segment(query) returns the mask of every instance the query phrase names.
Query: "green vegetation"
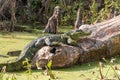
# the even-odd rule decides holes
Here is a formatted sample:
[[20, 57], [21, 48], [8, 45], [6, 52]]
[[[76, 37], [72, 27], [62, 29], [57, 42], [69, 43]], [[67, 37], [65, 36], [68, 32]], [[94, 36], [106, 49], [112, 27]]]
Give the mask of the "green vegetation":
[[[84, 23], [88, 23], [91, 24], [102, 21], [111, 17], [112, 12], [113, 16], [116, 11], [119, 15], [120, 13], [120, 0], [105, 0], [100, 5], [102, 6], [98, 7], [98, 4], [95, 0], [16, 0], [16, 5], [13, 10], [14, 13], [17, 21], [16, 26], [18, 27], [15, 29], [19, 29], [18, 24], [20, 24], [24, 25], [26, 24], [30, 26], [28, 27], [27, 25], [26, 31], [30, 32], [32, 33], [22, 32], [11, 32], [13, 33], [7, 32], [0, 32], [0, 54], [6, 55], [8, 51], [22, 50], [25, 46], [28, 43], [39, 36], [42, 36], [47, 35], [42, 33], [43, 29], [43, 25], [45, 26], [49, 17], [52, 15], [54, 7], [58, 5], [60, 6], [62, 10], [61, 17], [61, 22], [59, 32], [61, 33], [66, 32], [74, 28], [72, 27], [74, 26], [64, 26], [67, 25], [73, 25], [76, 18], [76, 12], [79, 7], [82, 11], [82, 15]], [[92, 80], [109, 79], [113, 80], [113, 79], [117, 80], [118, 79], [119, 80], [120, 72], [120, 68], [119, 70], [120, 64], [120, 60], [118, 57], [112, 64], [108, 63], [112, 60], [105, 60], [104, 66], [100, 65], [99, 62], [92, 62], [80, 65], [76, 65], [69, 68], [52, 70], [50, 69], [52, 62], [48, 63], [49, 67], [45, 70], [31, 70], [31, 66], [27, 61], [25, 62], [29, 65], [26, 66], [27, 71], [15, 72], [7, 72], [5, 73], [4, 71], [0, 73], [0, 80], [10, 80], [51, 80], [55, 78], [57, 80]], [[9, 5], [11, 4], [11, 0], [1, 0], [4, 4], [0, 3], [1, 7], [0, 9], [1, 11], [0, 12], [4, 12], [0, 15], [0, 25], [2, 24], [2, 26], [6, 28], [9, 27], [8, 24], [11, 19], [11, 9]], [[17, 57], [14, 57], [4, 58], [0, 57], [0, 62], [1, 62], [15, 58]], [[1, 23], [6, 23], [6, 25], [4, 25]], [[23, 28], [26, 27], [25, 25]], [[7, 1], [7, 3], [4, 2]], [[21, 25], [19, 26], [22, 27]], [[5, 31], [7, 30], [2, 30]]]
[[[52, 72], [56, 78], [56, 80], [58, 79], [59, 80], [100, 80], [100, 75], [99, 71], [98, 62], [93, 62], [89, 63], [85, 63], [87, 64], [73, 66], [69, 68], [62, 69], [52, 70]], [[28, 76], [29, 78], [29, 80], [48, 80], [50, 79], [49, 75], [47, 75], [46, 71], [42, 70], [34, 70], [30, 73], [32, 74], [27, 73], [23, 71], [19, 72], [13, 72], [9, 73], [11, 72], [5, 74], [4, 77], [4, 78], [6, 77], [10, 77], [14, 75], [17, 79], [15, 80], [28, 80]], [[118, 80], [115, 75], [114, 70], [108, 65], [104, 65], [103, 70], [102, 68], [102, 73], [106, 79], [117, 80]], [[112, 65], [113, 67], [117, 66], [118, 68], [120, 65], [120, 59], [115, 60], [117, 61], [117, 64], [116, 65]], [[118, 74], [119, 75], [120, 75], [119, 72], [119, 70], [115, 70]]]
[[[16, 4], [14, 12], [17, 15], [15, 15], [17, 22], [17, 23], [24, 24], [32, 25], [32, 29], [36, 28], [40, 28], [43, 26], [37, 26], [40, 25], [44, 25], [46, 24], [49, 17], [53, 14], [53, 10], [55, 6], [60, 6], [62, 11], [61, 12], [61, 25], [74, 25], [74, 21], [76, 20], [76, 13], [78, 8], [80, 8], [82, 13], [82, 19], [84, 23], [88, 23], [91, 24], [97, 22], [103, 21], [105, 19], [109, 19], [111, 15], [111, 14], [116, 15], [116, 11], [118, 15], [120, 12], [119, 7], [120, 9], [120, 0], [18, 0], [14, 3]], [[8, 0], [8, 2], [9, 3], [5, 3], [6, 0], [2, 0], [0, 8], [1, 9], [3, 13], [1, 13], [0, 17], [0, 21], [10, 21], [11, 19], [10, 15], [11, 13], [11, 7], [7, 5], [11, 4], [11, 0]]]
[[[44, 70], [31, 70], [30, 68], [30, 64], [28, 63], [27, 69], [26, 71], [14, 72], [1, 73], [1, 75], [0, 77], [3, 77], [3, 80], [7, 80], [11, 78], [11, 80], [42, 80], [53, 80], [50, 76], [51, 74], [54, 75], [55, 79], [58, 80], [97, 80], [101, 79], [99, 68], [98, 66], [99, 62], [92, 62], [80, 65], [76, 65], [69, 68], [60, 69], [52, 70], [52, 72], [51, 73], [50, 67], [52, 63], [51, 61], [47, 66], [48, 66], [48, 69]], [[9, 51], [19, 50], [23, 49], [24, 46], [29, 42], [39, 36], [42, 36], [46, 34], [42, 34], [42, 30], [38, 33], [31, 33], [21, 32], [5, 33], [1, 33], [0, 36], [0, 51], [2, 54], [6, 54]], [[111, 64], [109, 64], [109, 62], [111, 60], [107, 60], [108, 62], [104, 63], [103, 67], [101, 67], [102, 69], [102, 74], [104, 78], [111, 79], [119, 79], [116, 76], [115, 72], [118, 74], [116, 75], [120, 75], [119, 66], [120, 68], [120, 60], [118, 57], [116, 61]], [[72, 29], [72, 27], [68, 27], [64, 26], [66, 27], [61, 27], [65, 29], [61, 29], [60, 27], [60, 32], [65, 32]], [[0, 57], [0, 62], [11, 59], [12, 58], [16, 58], [14, 57], [4, 58]], [[47, 73], [49, 72], [50, 74]]]

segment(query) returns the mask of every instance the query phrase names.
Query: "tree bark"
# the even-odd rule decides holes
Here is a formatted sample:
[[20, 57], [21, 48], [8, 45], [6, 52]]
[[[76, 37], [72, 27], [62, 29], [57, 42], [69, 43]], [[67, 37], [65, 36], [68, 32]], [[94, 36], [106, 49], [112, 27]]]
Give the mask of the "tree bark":
[[14, 28], [17, 20], [16, 19], [15, 14], [16, 4], [16, 0], [12, 0], [10, 5], [11, 9], [11, 26], [10, 31], [14, 31]]
[[53, 15], [49, 18], [48, 22], [45, 28], [45, 32], [49, 33], [53, 33], [54, 34], [58, 33], [59, 19], [60, 15], [59, 17], [60, 13], [60, 7], [58, 6], [56, 6], [54, 10], [54, 11]]
[[78, 43], [82, 48], [84, 52], [81, 54], [84, 54], [80, 56], [82, 56], [79, 61], [82, 62], [87, 62], [96, 60], [101, 59], [104, 57], [109, 58], [116, 55], [120, 55], [120, 15], [118, 16], [106, 21], [92, 25], [82, 26], [78, 29], [80, 29], [87, 32], [91, 32], [91, 35], [87, 37], [82, 40], [78, 41]]
[[78, 29], [80, 25], [81, 27], [82, 23], [82, 14], [80, 8], [79, 8], [77, 12], [77, 16], [74, 26], [75, 29]]
[[32, 13], [32, 4], [33, 0], [27, 0], [28, 12], [28, 18], [31, 19]]

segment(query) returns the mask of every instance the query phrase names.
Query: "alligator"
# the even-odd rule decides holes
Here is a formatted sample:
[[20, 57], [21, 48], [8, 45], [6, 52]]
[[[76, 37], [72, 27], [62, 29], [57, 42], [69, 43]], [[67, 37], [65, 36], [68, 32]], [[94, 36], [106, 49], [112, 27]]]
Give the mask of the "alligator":
[[65, 44], [74, 46], [81, 47], [77, 44], [77, 40], [81, 39], [82, 37], [90, 35], [92, 33], [88, 33], [81, 31], [83, 30], [74, 30], [67, 32], [63, 34], [56, 34], [52, 35], [54, 34], [43, 36], [44, 37], [39, 37], [36, 39], [31, 41], [21, 52], [18, 58], [14, 60], [9, 61], [5, 63], [0, 63], [0, 68], [3, 68], [1, 67], [6, 66], [6, 71], [17, 71], [23, 69], [24, 69], [23, 60], [24, 62], [27, 58], [30, 63], [32, 59], [37, 51], [44, 46], [60, 46], [61, 44]]

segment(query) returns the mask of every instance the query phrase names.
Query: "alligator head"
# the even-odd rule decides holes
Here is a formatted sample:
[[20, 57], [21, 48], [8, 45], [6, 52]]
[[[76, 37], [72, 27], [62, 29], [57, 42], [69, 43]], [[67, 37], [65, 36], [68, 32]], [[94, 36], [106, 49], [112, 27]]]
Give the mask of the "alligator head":
[[78, 40], [80, 38], [85, 37], [91, 34], [92, 33], [81, 31], [83, 30], [73, 30], [64, 34], [66, 34], [66, 35], [70, 37], [70, 38], [74, 40]]

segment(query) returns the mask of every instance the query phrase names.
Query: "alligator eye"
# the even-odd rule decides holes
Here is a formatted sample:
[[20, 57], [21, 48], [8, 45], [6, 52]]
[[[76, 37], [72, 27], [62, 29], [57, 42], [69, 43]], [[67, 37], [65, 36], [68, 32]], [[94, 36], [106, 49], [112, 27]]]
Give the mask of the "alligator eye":
[[56, 53], [56, 48], [54, 46], [50, 51], [50, 53], [56, 54], [55, 51]]

